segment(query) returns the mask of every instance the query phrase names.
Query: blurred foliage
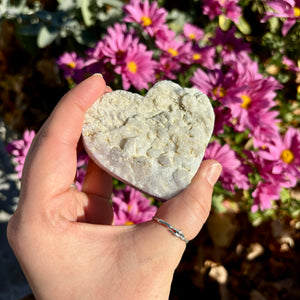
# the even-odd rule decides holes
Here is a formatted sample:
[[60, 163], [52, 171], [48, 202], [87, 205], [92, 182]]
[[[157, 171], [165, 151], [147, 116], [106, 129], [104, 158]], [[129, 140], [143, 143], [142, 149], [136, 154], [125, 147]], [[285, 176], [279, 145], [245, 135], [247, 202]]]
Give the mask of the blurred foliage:
[[31, 38], [36, 41], [37, 47], [44, 48], [55, 42], [60, 45], [62, 39], [70, 39], [84, 46], [93, 46], [95, 42], [100, 36], [101, 29], [105, 28], [120, 16], [121, 10], [123, 3], [119, 0], [61, 0], [51, 5], [56, 9], [51, 11], [39, 1], [33, 1], [32, 5], [28, 6], [27, 1], [21, 0], [16, 3], [11, 3], [8, 1], [2, 1], [0, 11], [0, 21], [9, 20], [15, 24], [17, 33], [20, 39], [27, 39]]

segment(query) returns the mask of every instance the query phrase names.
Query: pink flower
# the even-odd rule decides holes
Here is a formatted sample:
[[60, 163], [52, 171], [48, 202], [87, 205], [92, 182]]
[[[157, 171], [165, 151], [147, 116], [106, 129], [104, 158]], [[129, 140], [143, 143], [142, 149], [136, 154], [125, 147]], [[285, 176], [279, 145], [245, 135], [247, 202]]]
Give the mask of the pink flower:
[[[23, 135], [23, 139], [11, 141], [7, 146], [7, 150], [14, 158], [16, 164], [15, 169], [20, 179], [22, 178], [22, 174], [25, 161], [26, 157], [31, 146], [33, 140], [36, 134], [34, 130], [25, 130]], [[82, 185], [86, 172], [86, 167], [89, 159], [88, 155], [84, 152], [79, 154], [77, 160], [76, 184], [78, 190], [81, 190]]]
[[290, 127], [286, 132], [283, 138], [278, 134], [272, 137], [272, 143], [266, 145], [264, 149], [259, 150], [258, 153], [262, 158], [273, 163], [272, 172], [274, 174], [284, 174], [286, 178], [287, 183], [287, 187], [292, 187], [296, 185], [300, 178], [300, 131], [294, 128]]
[[262, 110], [258, 112], [258, 114], [252, 119], [253, 125], [251, 129], [250, 136], [248, 136], [253, 138], [253, 143], [255, 148], [259, 148], [264, 147], [268, 144], [272, 142], [272, 138], [278, 134], [279, 130], [278, 123], [279, 125], [280, 119], [278, 119], [279, 112], [275, 110], [271, 110], [267, 111], [266, 110]]
[[75, 82], [80, 82], [84, 77], [84, 71], [85, 63], [83, 58], [77, 56], [76, 52], [72, 52], [70, 53], [66, 52], [58, 58], [57, 63], [59, 67], [63, 72], [64, 77], [68, 80], [71, 79], [75, 80]]
[[258, 209], [265, 210], [271, 208], [271, 201], [278, 200], [280, 199], [280, 192], [281, 188], [279, 184], [268, 182], [259, 182], [256, 188], [252, 194], [253, 198], [254, 196], [254, 201], [251, 210], [252, 212], [256, 212]]
[[[99, 42], [95, 49], [96, 52], [99, 52], [100, 59], [104, 58], [103, 59], [104, 63], [109, 63], [115, 66], [121, 63], [123, 63], [129, 49], [138, 45], [139, 39], [135, 35], [134, 30], [128, 30], [125, 24], [116, 23], [113, 27], [109, 27], [107, 30], [107, 34], [102, 41]], [[96, 50], [99, 48], [99, 51]]]
[[76, 181], [75, 183], [78, 190], [81, 190], [82, 188], [82, 187], [86, 173], [86, 169], [88, 164], [89, 158], [85, 151], [83, 152], [78, 154], [77, 159], [77, 166], [76, 177]]
[[155, 35], [155, 39], [162, 41], [169, 41], [170, 37], [172, 37], [174, 33], [173, 30], [170, 29], [167, 24], [163, 24], [158, 30], [156, 34]]
[[14, 160], [16, 164], [15, 169], [17, 173], [19, 178], [21, 179], [24, 165], [26, 157], [32, 142], [36, 134], [34, 130], [25, 130], [23, 134], [23, 139], [17, 140], [15, 140], [11, 142], [7, 145], [7, 150], [14, 158]]
[[222, 145], [215, 141], [210, 143], [207, 148], [204, 155], [205, 159], [214, 159], [218, 161], [222, 166], [222, 172], [220, 178], [223, 187], [228, 191], [235, 192], [235, 187], [242, 189], [248, 189], [250, 185], [248, 179], [247, 175], [249, 171], [246, 166], [242, 165], [242, 163], [237, 154], [234, 150], [232, 150], [228, 144]]
[[242, 101], [239, 95], [246, 87], [238, 85], [238, 75], [235, 70], [231, 69], [224, 75], [220, 69], [209, 70], [205, 72], [199, 68], [194, 73], [191, 79], [191, 83], [197, 88], [210, 97], [214, 100], [220, 101], [223, 105], [227, 105], [229, 103], [236, 103], [240, 104]]
[[155, 79], [155, 75], [156, 63], [152, 58], [153, 52], [146, 50], [146, 46], [142, 44], [139, 44], [128, 49], [125, 57], [123, 62], [120, 62], [120, 65], [115, 68], [115, 72], [123, 77], [122, 78], [123, 89], [128, 90], [132, 84], [137, 90], [143, 89], [147, 89], [149, 83], [154, 83]]
[[300, 69], [293, 60], [289, 59], [287, 56], [283, 56], [282, 62], [286, 68], [286, 69], [290, 70], [294, 72], [300, 72]]
[[206, 68], [210, 69], [214, 69], [216, 67], [216, 63], [214, 62], [215, 54], [215, 48], [210, 46], [203, 47], [201, 48], [197, 44], [193, 45], [190, 56], [191, 55], [190, 61], [193, 63], [199, 64]]
[[216, 113], [222, 112], [227, 107], [227, 118], [230, 114], [231, 124], [228, 123], [228, 119], [220, 115], [220, 118], [216, 118], [216, 131], [221, 132], [223, 124], [233, 127], [238, 132], [249, 130], [250, 135], [254, 140], [255, 146], [261, 145], [267, 142], [269, 137], [277, 133], [278, 129], [277, 125], [278, 121], [278, 111], [271, 110], [277, 105], [274, 100], [276, 96], [276, 91], [282, 87], [273, 77], [264, 77], [258, 71], [258, 65], [247, 56], [243, 54], [241, 61], [237, 61], [228, 65], [226, 73], [224, 73], [219, 69], [209, 70], [205, 72], [201, 69], [197, 69], [191, 79], [191, 83], [214, 100], [217, 100], [221, 104]]
[[186, 38], [191, 41], [199, 42], [203, 37], [204, 35], [204, 31], [198, 27], [194, 25], [189, 23], [185, 23], [183, 29], [183, 33]]
[[[137, 89], [148, 88], [148, 84], [155, 81], [156, 62], [152, 59], [153, 53], [152, 51], [148, 51], [145, 45], [140, 43], [138, 38], [136, 36], [134, 30], [128, 30], [125, 24], [116, 23], [113, 27], [108, 28], [108, 34], [97, 44], [94, 52], [90, 50], [88, 55], [96, 60], [95, 65], [99, 64], [99, 68], [101, 68], [101, 63], [109, 69], [113, 69], [114, 72], [122, 76], [123, 89], [128, 90], [132, 84]], [[105, 78], [112, 76], [106, 71], [107, 74]], [[99, 58], [97, 61], [97, 55]]]
[[156, 46], [161, 50], [162, 50], [164, 58], [165, 57], [169, 57], [169, 58], [178, 62], [186, 64], [190, 64], [190, 58], [189, 60], [192, 45], [191, 42], [187, 42], [182, 39], [179, 37], [175, 38], [175, 32], [171, 31], [170, 32], [169, 39], [167, 40], [156, 39]]
[[269, 184], [274, 184], [280, 187], [287, 187], [285, 188], [291, 187], [289, 183], [288, 178], [285, 173], [277, 174], [274, 173], [273, 170], [275, 163], [265, 159], [260, 155], [259, 151], [249, 151], [245, 150], [244, 152], [248, 157], [247, 161], [251, 166], [252, 164], [253, 170], [257, 171], [260, 177], [262, 182], [271, 183]]
[[251, 211], [255, 212], [259, 209], [263, 210], [271, 208], [271, 201], [279, 200], [280, 196], [280, 192], [282, 187], [289, 187], [286, 175], [284, 173], [280, 174], [274, 174], [273, 171], [274, 163], [265, 159], [259, 155], [259, 152], [249, 151], [243, 151], [248, 157], [247, 161], [253, 168], [253, 170], [256, 170], [261, 178], [252, 194], [254, 201]]
[[268, 11], [266, 12], [264, 18], [260, 21], [264, 22], [266, 21], [272, 17], [284, 18], [286, 19], [283, 24], [282, 28], [282, 32], [283, 36], [285, 36], [295, 23], [300, 20], [300, 0], [271, 0], [265, 2], [275, 11]]
[[176, 61], [169, 57], [164, 57], [162, 56], [159, 60], [157, 64], [156, 74], [160, 80], [169, 79], [176, 79], [177, 75], [176, 73], [181, 69], [181, 64], [177, 61]]
[[230, 109], [227, 108], [223, 106], [219, 106], [214, 108], [215, 118], [215, 124], [213, 132], [216, 135], [218, 135], [224, 132], [224, 126], [232, 127], [232, 125], [231, 121], [232, 117]]
[[[260, 126], [266, 127], [269, 126], [273, 128], [276, 126], [276, 122], [272, 119], [268, 118], [268, 113], [276, 104], [274, 100], [276, 94], [275, 90], [279, 89], [282, 86], [272, 77], [269, 77], [256, 80], [248, 80], [240, 82], [240, 85], [247, 86], [240, 94], [241, 103], [228, 103], [228, 107], [230, 108], [232, 113], [232, 117], [238, 121], [235, 125], [235, 129], [240, 132], [249, 129], [253, 131], [255, 127]], [[271, 123], [267, 123], [267, 121], [271, 121]]]
[[130, 3], [124, 6], [124, 10], [126, 14], [124, 21], [127, 22], [135, 22], [141, 25], [146, 32], [151, 36], [155, 36], [158, 31], [160, 30], [161, 26], [165, 24], [166, 20], [167, 12], [164, 8], [158, 8], [158, 5], [156, 1], [153, 1], [150, 5], [148, 0], [146, 0], [143, 2], [140, 0], [131, 0]]
[[115, 190], [112, 196], [113, 207], [114, 211], [114, 225], [127, 225], [136, 224], [148, 221], [152, 219], [155, 214], [157, 210], [156, 206], [151, 205], [151, 203], [149, 199], [142, 195], [142, 193], [131, 187], [127, 186], [123, 189]]
[[234, 22], [238, 22], [239, 17], [241, 17], [241, 7], [236, 4], [238, 4], [238, 0], [203, 0], [203, 5], [202, 3], [203, 10], [203, 14], [208, 15], [210, 19], [211, 20], [212, 20], [216, 17], [224, 14], [226, 17], [234, 21]]

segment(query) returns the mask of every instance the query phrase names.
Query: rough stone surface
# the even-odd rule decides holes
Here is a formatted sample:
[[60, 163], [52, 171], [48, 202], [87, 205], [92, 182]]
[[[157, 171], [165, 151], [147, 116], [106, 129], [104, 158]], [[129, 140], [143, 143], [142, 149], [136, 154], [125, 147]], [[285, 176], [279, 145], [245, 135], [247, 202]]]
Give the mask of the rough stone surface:
[[214, 124], [214, 112], [209, 100], [206, 95], [193, 88], [183, 88], [170, 81], [161, 81], [152, 87], [144, 97], [130, 92], [120, 90], [105, 94], [90, 107], [86, 114], [82, 133], [85, 146], [88, 153], [95, 162], [115, 177], [124, 182], [129, 184], [146, 193], [155, 197], [166, 200], [176, 195], [188, 186], [195, 174], [203, 158], [204, 152], [212, 133]]

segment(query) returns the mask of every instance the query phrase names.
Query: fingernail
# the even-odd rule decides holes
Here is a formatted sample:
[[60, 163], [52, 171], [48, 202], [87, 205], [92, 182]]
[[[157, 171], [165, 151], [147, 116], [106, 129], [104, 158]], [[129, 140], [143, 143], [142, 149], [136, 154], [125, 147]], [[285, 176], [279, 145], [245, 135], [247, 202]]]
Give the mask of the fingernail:
[[103, 79], [103, 75], [100, 73], [94, 73], [93, 76], [101, 76]]
[[217, 163], [214, 163], [207, 172], [206, 177], [208, 181], [211, 184], [212, 188], [217, 181], [220, 176], [222, 171], [222, 167], [221, 164]]

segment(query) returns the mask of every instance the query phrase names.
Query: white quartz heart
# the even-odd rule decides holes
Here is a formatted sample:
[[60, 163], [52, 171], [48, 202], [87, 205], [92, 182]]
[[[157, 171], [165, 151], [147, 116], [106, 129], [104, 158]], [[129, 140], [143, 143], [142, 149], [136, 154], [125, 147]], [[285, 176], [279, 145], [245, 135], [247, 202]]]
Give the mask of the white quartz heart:
[[203, 158], [206, 147], [210, 139], [214, 125], [214, 113], [210, 101], [206, 95], [194, 88], [184, 88], [170, 81], [160, 81], [153, 86], [144, 97], [127, 91], [118, 90], [105, 94], [90, 107], [86, 113], [82, 134], [85, 147], [88, 154], [97, 164], [118, 179], [154, 197], [167, 200], [178, 194], [189, 185], [197, 170]]

